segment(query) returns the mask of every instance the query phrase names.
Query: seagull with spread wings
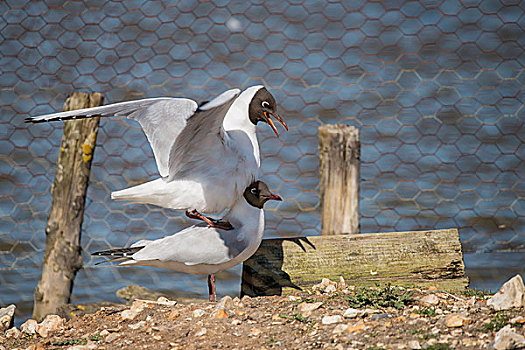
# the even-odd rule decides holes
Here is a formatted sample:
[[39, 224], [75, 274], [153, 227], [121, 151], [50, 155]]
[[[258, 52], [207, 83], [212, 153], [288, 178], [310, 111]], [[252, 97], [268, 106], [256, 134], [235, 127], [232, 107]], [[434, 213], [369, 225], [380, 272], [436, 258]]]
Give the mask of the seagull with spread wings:
[[241, 198], [246, 187], [258, 178], [260, 163], [259, 147], [256, 135], [256, 124], [261, 121], [267, 123], [279, 137], [272, 116], [288, 130], [286, 123], [276, 112], [276, 101], [263, 85], [248, 88], [242, 92], [238, 89], [228, 90], [209, 102], [199, 105], [191, 99], [162, 97], [117, 103], [103, 106], [26, 118], [26, 122], [33, 123], [86, 118], [97, 116], [124, 116], [138, 121], [146, 135], [152, 147], [160, 177], [148, 182], [112, 193], [112, 199], [155, 205], [180, 210], [186, 210], [187, 215], [201, 218], [213, 226], [217, 224], [201, 214], [219, 212], [233, 207], [237, 199]]

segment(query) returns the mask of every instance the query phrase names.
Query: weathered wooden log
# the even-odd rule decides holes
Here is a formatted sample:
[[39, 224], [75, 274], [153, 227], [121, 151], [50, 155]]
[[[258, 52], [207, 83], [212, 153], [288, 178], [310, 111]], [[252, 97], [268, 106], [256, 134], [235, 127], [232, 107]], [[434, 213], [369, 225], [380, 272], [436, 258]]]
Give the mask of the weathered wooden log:
[[359, 172], [360, 146], [358, 129], [352, 126], [344, 125], [324, 125], [319, 127], [320, 182], [321, 202], [321, 215], [322, 235], [350, 234], [359, 232]]
[[[65, 121], [62, 140], [57, 162], [55, 179], [51, 190], [53, 198], [46, 228], [46, 245], [43, 262], [41, 278], [35, 290], [33, 318], [40, 320], [49, 314], [56, 313], [59, 307], [69, 303], [71, 293], [76, 272], [82, 267], [82, 261], [80, 251], [80, 240], [84, 209], [85, 198], [98, 129], [99, 117], [74, 121]], [[87, 93], [75, 92], [67, 99], [64, 105], [64, 111], [99, 106], [103, 103], [103, 95], [99, 93]]]
[[462, 290], [468, 286], [468, 279], [464, 274], [464, 265], [458, 231], [454, 229], [441, 230], [321, 236], [307, 237], [315, 245], [315, 250], [304, 243], [304, 249], [292, 241], [280, 239], [264, 240], [256, 253], [243, 264], [243, 275], [241, 289], [241, 294], [250, 296], [267, 295], [279, 295], [291, 287], [307, 287], [316, 284], [323, 278], [337, 280], [342, 275], [348, 284], [358, 286], [373, 286], [378, 283], [389, 283], [393, 285], [409, 287], [421, 287], [434, 286], [441, 290], [452, 291]]

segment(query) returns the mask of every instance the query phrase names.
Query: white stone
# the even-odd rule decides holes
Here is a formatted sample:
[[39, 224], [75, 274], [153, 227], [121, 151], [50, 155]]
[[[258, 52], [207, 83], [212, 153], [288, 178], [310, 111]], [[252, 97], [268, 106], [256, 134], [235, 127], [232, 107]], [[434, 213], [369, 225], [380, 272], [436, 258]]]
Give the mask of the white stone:
[[48, 336], [49, 332], [55, 331], [64, 326], [65, 320], [59, 316], [57, 315], [47, 315], [43, 321], [39, 324], [38, 325], [36, 329], [37, 333], [44, 338]]
[[421, 349], [421, 346], [417, 340], [410, 340], [412, 341], [408, 341], [407, 346], [408, 344], [408, 348], [414, 350]]
[[205, 335], [207, 333], [207, 329], [205, 328], [203, 328], [199, 330], [195, 335], [197, 337], [199, 337]]
[[30, 319], [21, 325], [20, 331], [30, 334], [35, 334], [38, 325], [37, 321], [33, 319]]
[[0, 334], [4, 332], [6, 330], [11, 326], [15, 311], [16, 307], [14, 304], [12, 304], [8, 306], [0, 309]]
[[193, 311], [193, 318], [197, 318], [201, 317], [205, 315], [205, 311], [201, 309], [197, 309]]
[[494, 346], [493, 344], [494, 349], [499, 350], [521, 349], [521, 348], [525, 347], [525, 337], [521, 335], [516, 333], [510, 325], [507, 325], [497, 332], [494, 341]]
[[360, 310], [353, 308], [349, 308], [344, 312], [343, 317], [346, 318], [355, 318], [360, 314]]
[[146, 322], [145, 321], [141, 321], [135, 324], [129, 325], [128, 326], [129, 328], [135, 330], [140, 328], [146, 325]]
[[497, 293], [491, 298], [487, 301], [487, 305], [491, 306], [496, 310], [505, 310], [513, 308], [517, 308], [525, 306], [525, 286], [521, 277], [519, 274], [517, 274], [503, 285]]
[[298, 309], [301, 313], [303, 317], [309, 317], [313, 311], [317, 309], [321, 306], [322, 306], [323, 302], [319, 302], [309, 303], [304, 302], [298, 305]]
[[348, 325], [346, 324], [339, 324], [334, 328], [333, 333], [335, 334], [339, 334], [344, 332], [348, 329]]
[[439, 299], [435, 294], [429, 294], [419, 298], [419, 300], [420, 302], [427, 305], [438, 305], [440, 300]]
[[322, 324], [327, 325], [338, 323], [342, 321], [342, 317], [339, 315], [333, 315], [331, 316], [324, 316], [322, 319]]
[[5, 337], [9, 339], [10, 338], [18, 338], [21, 334], [20, 330], [19, 330], [15, 327], [13, 327], [9, 329], [5, 332]]
[[216, 309], [228, 309], [232, 307], [233, 302], [231, 297], [229, 296], [225, 296], [219, 300], [216, 305]]
[[173, 306], [177, 304], [177, 302], [176, 301], [172, 301], [164, 297], [159, 297], [157, 300], [157, 304], [168, 306]]

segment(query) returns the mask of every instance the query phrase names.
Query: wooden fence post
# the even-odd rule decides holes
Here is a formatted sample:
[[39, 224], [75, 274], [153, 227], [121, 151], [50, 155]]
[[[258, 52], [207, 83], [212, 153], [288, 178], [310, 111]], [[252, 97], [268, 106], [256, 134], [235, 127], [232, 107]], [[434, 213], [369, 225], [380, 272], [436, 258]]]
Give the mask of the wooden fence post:
[[359, 232], [359, 172], [360, 146], [358, 129], [352, 126], [344, 125], [324, 125], [319, 127], [320, 182], [321, 198], [321, 211], [322, 235], [351, 234]]
[[[55, 313], [60, 306], [69, 303], [74, 280], [76, 273], [82, 266], [82, 261], [80, 251], [80, 239], [86, 193], [92, 160], [98, 129], [99, 117], [74, 121], [68, 121], [64, 123], [63, 134], [57, 162], [55, 179], [52, 188], [52, 204], [46, 228], [46, 245], [42, 268], [41, 278], [35, 290], [33, 317], [38, 320], [43, 319], [46, 315]], [[103, 103], [103, 95], [99, 93], [85, 93], [75, 92], [67, 99], [64, 105], [64, 111], [99, 106]]]

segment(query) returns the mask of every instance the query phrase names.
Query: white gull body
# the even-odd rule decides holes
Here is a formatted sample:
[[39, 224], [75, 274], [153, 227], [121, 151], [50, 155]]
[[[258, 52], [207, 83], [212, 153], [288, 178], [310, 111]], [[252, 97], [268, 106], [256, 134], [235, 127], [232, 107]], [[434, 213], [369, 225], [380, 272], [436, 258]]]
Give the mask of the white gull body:
[[135, 186], [111, 193], [113, 199], [141, 203], [182, 210], [194, 209], [208, 213], [218, 212], [233, 207], [236, 200], [242, 197], [242, 193], [249, 184], [258, 178], [260, 163], [259, 147], [256, 135], [256, 125], [250, 120], [249, 109], [251, 101], [260, 91], [269, 94], [261, 85], [248, 88], [241, 93], [238, 89], [229, 90], [207, 103], [199, 107], [195, 101], [183, 98], [156, 98], [125, 102], [98, 107], [28, 118], [27, 121], [36, 122], [83, 118], [99, 115], [106, 116], [126, 116], [140, 123], [153, 149], [160, 178]]
[[233, 267], [247, 260], [258, 248], [263, 238], [264, 224], [264, 211], [250, 205], [242, 197], [223, 219], [229, 221], [234, 228], [233, 230], [225, 230], [199, 225], [194, 225], [167, 237], [152, 241], [143, 240], [135, 243], [131, 247], [145, 246], [134, 254], [127, 257], [127, 261], [120, 263], [120, 265], [128, 265], [151, 266], [194, 274], [205, 274], [210, 275]]

